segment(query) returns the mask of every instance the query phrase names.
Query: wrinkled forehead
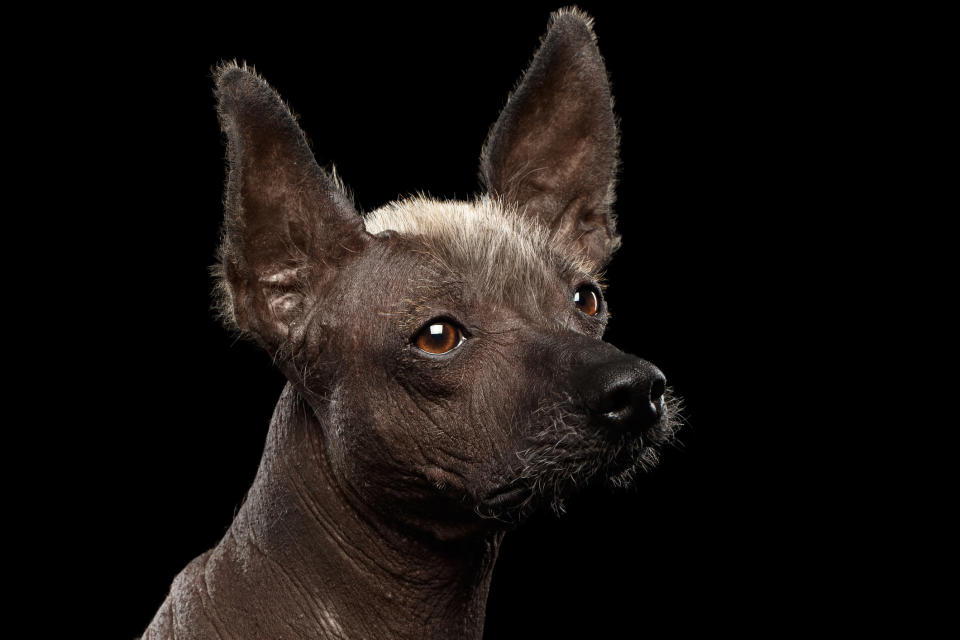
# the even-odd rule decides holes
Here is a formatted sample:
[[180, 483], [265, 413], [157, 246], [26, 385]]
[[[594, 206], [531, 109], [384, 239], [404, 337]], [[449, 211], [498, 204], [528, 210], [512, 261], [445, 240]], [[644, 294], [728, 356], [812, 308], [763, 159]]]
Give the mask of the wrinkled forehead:
[[534, 219], [523, 216], [515, 207], [505, 206], [500, 201], [484, 197], [473, 202], [439, 201], [420, 197], [393, 202], [365, 216], [365, 225], [368, 232], [375, 234], [388, 230], [417, 241], [426, 255], [442, 269], [471, 284], [477, 291], [500, 301], [516, 300], [518, 295], [533, 297], [555, 287], [557, 280], [596, 279], [594, 265], [565, 251], [550, 240], [549, 232]]

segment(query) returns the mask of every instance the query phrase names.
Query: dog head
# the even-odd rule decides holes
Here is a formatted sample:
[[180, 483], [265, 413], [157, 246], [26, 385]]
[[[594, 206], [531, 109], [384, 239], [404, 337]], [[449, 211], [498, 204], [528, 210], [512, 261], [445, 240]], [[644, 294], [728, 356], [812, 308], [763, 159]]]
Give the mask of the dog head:
[[218, 113], [227, 139], [229, 167], [218, 276], [220, 307], [228, 323], [263, 346], [312, 408], [331, 468], [370, 506], [443, 538], [517, 519], [543, 502], [558, 508], [572, 487], [599, 479], [625, 485], [637, 469], [655, 463], [658, 447], [670, 439], [674, 425], [664, 377], [654, 366], [601, 341], [609, 315], [600, 273], [620, 243], [612, 210], [618, 162], [618, 132], [607, 75], [588, 16], [575, 9], [555, 13], [535, 57], [490, 132], [480, 156], [484, 192], [472, 202], [446, 202], [420, 197], [401, 200], [360, 216], [337, 177], [320, 169], [294, 116], [272, 88], [249, 68], [227, 63], [216, 70]]

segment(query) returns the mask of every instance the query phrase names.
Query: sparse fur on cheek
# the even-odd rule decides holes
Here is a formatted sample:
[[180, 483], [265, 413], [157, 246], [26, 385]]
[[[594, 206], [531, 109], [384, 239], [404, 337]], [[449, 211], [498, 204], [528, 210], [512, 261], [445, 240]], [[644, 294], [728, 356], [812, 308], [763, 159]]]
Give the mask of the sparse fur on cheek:
[[590, 424], [582, 411], [576, 410], [574, 400], [568, 396], [543, 404], [530, 419], [533, 427], [523, 449], [515, 453], [519, 462], [516, 478], [510, 485], [524, 498], [506, 506], [490, 503], [481, 504], [477, 509], [479, 516], [512, 522], [521, 521], [542, 506], [549, 506], [557, 516], [565, 512], [565, 499], [577, 490], [600, 480], [615, 488], [630, 487], [637, 473], [650, 471], [658, 464], [662, 448], [675, 444], [677, 432], [682, 424], [682, 399], [668, 388], [664, 394], [664, 412], [660, 421], [640, 435], [612, 435]]

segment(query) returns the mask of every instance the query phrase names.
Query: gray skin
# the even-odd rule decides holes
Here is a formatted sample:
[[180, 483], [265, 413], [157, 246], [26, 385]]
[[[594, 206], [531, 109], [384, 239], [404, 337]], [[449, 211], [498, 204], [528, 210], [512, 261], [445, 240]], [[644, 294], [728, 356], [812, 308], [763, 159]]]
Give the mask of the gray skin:
[[[424, 237], [390, 231], [371, 234], [338, 183], [318, 167], [297, 122], [272, 88], [246, 67], [225, 64], [216, 71], [218, 110], [227, 141], [229, 163], [219, 293], [226, 323], [267, 349], [288, 380], [272, 419], [258, 475], [226, 535], [216, 547], [192, 561], [178, 576], [143, 638], [481, 638], [490, 577], [504, 533], [539, 507], [559, 507], [574, 486], [595, 481], [626, 485], [635, 471], [654, 465], [658, 448], [673, 436], [673, 404], [655, 367], [602, 341], [608, 313], [595, 277], [620, 242], [611, 209], [617, 166], [618, 135], [606, 73], [588, 17], [576, 9], [554, 13], [536, 56], [489, 134], [480, 163], [486, 194], [516, 208], [550, 238], [529, 261], [535, 279], [506, 272], [491, 284], [489, 267], [481, 279], [467, 258], [439, 260]], [[414, 344], [419, 330], [439, 318], [456, 323], [467, 339], [444, 355], [429, 355]], [[598, 313], [588, 316], [571, 299], [580, 287], [593, 288], [601, 298]]]

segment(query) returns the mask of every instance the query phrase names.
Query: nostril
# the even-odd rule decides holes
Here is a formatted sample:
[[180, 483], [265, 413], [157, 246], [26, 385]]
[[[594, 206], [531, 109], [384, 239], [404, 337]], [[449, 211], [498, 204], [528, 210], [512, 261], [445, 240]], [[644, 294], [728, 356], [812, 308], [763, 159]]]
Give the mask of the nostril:
[[619, 386], [608, 392], [601, 405], [601, 411], [605, 413], [612, 413], [617, 412], [631, 405], [633, 393], [629, 385], [624, 384]]
[[651, 386], [650, 393], [650, 401], [655, 403], [663, 396], [665, 389], [665, 379], [662, 374], [656, 377]]

